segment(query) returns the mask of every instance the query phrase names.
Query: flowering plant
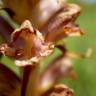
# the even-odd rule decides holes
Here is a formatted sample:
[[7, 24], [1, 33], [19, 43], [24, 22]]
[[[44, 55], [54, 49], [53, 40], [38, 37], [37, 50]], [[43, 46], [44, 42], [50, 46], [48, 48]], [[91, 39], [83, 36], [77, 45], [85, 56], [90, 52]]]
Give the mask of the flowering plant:
[[[4, 38], [7, 43], [4, 43], [0, 45], [0, 53], [14, 59], [16, 66], [23, 68], [23, 76], [19, 77], [17, 77], [7, 68], [4, 65], [0, 64], [1, 73], [5, 72], [4, 71], [8, 72], [8, 75], [7, 73], [3, 75], [0, 78], [3, 76], [4, 78], [7, 76], [9, 80], [6, 80], [6, 85], [4, 87], [2, 83], [3, 88], [6, 87], [6, 90], [2, 91], [1, 89], [0, 91], [0, 95], [5, 96], [73, 96], [74, 94], [73, 90], [68, 87], [68, 86], [63, 84], [59, 84], [58, 81], [63, 77], [69, 77], [67, 76], [74, 78], [75, 74], [73, 70], [73, 66], [71, 60], [71, 58], [78, 57], [82, 57], [81, 55], [73, 52], [69, 52], [66, 47], [66, 44], [58, 44], [58, 41], [64, 39], [69, 36], [80, 36], [84, 34], [82, 31], [75, 22], [80, 13], [81, 9], [78, 5], [74, 4], [69, 4], [67, 3], [63, 0], [38, 0], [34, 2], [31, 2], [30, 0], [23, 2], [21, 6], [25, 8], [25, 14], [22, 15], [19, 11], [21, 10], [17, 11], [16, 6], [12, 6], [11, 1], [10, 3], [6, 0], [4, 0], [5, 7], [4, 10], [6, 10], [9, 14], [11, 16], [12, 20], [14, 20], [21, 24], [21, 26], [14, 31], [12, 32], [11, 30], [3, 31], [6, 33], [0, 33]], [[42, 66], [44, 66], [41, 62], [54, 52], [53, 48], [58, 48], [62, 53], [62, 54], [49, 63], [48, 67], [44, 69], [44, 70], [45, 71], [41, 72]], [[27, 10], [28, 6], [27, 6], [26, 2], [28, 3], [30, 1], [33, 7], [29, 9], [31, 10]], [[11, 78], [12, 79], [11, 83], [8, 84], [7, 82], [10, 82]], [[18, 4], [18, 1], [17, 3], [14, 4]], [[12, 1], [15, 2], [15, 0]]]

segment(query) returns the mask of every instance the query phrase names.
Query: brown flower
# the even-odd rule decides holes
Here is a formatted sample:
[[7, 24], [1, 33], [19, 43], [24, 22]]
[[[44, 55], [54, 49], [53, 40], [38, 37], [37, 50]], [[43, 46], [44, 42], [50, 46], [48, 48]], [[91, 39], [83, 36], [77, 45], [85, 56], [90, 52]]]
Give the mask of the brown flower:
[[16, 59], [18, 60], [15, 61], [16, 65], [21, 66], [27, 65], [27, 64], [31, 65], [33, 62], [37, 62], [42, 58], [40, 57], [44, 57], [50, 55], [52, 52], [52, 50], [54, 47], [53, 43], [49, 42], [51, 43], [45, 43], [44, 39], [45, 39], [39, 31], [33, 28], [30, 22], [31, 21], [26, 20], [21, 26], [21, 27], [17, 29], [12, 33], [11, 37], [12, 41], [9, 45], [5, 44], [1, 45], [0, 50], [0, 51], [6, 55], [11, 56], [12, 56]]
[[65, 55], [66, 56], [60, 56], [54, 60], [54, 61], [49, 64], [49, 65], [45, 70], [40, 77], [40, 79], [38, 84], [39, 92], [42, 93], [40, 94], [45, 93], [49, 90], [56, 84], [57, 84], [57, 83], [62, 77], [66, 78], [67, 77], [72, 77], [72, 79], [75, 78], [75, 74], [73, 70], [73, 65], [70, 57], [69, 57]]
[[67, 86], [63, 84], [58, 84], [56, 85], [50, 90], [43, 95], [44, 96], [74, 96], [73, 90], [71, 89]]

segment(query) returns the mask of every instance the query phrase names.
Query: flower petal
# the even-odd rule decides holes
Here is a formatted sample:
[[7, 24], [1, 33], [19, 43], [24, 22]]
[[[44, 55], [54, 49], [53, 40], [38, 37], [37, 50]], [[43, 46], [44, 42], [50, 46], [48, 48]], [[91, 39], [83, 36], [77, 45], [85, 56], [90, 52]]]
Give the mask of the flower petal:
[[40, 60], [41, 57], [45, 57], [49, 55], [53, 52], [52, 50], [54, 47], [53, 43], [49, 42], [50, 43], [47, 43], [44, 41], [45, 39], [41, 33], [37, 30], [33, 28], [31, 22], [27, 20], [25, 20], [24, 23], [22, 23], [21, 27], [17, 29], [12, 33], [11, 38], [12, 36], [12, 41], [9, 45], [5, 44], [1, 45], [0, 50], [0, 52], [4, 53], [6, 55], [14, 57], [16, 60], [17, 58], [16, 65], [19, 65], [21, 62], [21, 66], [27, 65], [28, 62], [30, 64], [28, 65], [32, 64], [32, 62], [36, 61], [36, 62]]

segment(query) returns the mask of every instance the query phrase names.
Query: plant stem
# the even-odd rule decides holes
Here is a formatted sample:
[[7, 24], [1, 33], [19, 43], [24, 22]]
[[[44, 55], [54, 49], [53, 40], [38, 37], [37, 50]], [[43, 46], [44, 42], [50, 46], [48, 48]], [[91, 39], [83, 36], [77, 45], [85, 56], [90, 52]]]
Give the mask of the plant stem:
[[21, 96], [40, 96], [38, 94], [37, 85], [37, 81], [39, 76], [37, 75], [39, 75], [39, 71], [40, 65], [38, 64], [35, 65], [37, 66], [26, 66], [24, 69], [23, 82], [22, 88], [21, 91]]

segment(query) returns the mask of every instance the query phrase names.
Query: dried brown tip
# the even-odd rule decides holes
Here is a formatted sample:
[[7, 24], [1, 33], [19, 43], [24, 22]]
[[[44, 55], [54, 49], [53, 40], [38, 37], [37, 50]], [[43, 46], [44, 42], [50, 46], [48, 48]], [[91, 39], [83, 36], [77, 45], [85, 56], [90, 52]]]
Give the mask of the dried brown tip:
[[84, 33], [75, 22], [75, 21], [79, 15], [81, 11], [81, 7], [76, 4], [68, 4], [69, 8], [67, 9], [70, 10], [63, 15], [65, 15], [70, 17], [71, 15], [72, 17], [72, 18], [70, 22], [64, 26], [64, 31], [66, 35], [71, 36], [80, 36], [84, 34]]
[[63, 84], [60, 84], [56, 85], [50, 90], [41, 96], [74, 96], [74, 93], [72, 89], [71, 89], [67, 86]]

